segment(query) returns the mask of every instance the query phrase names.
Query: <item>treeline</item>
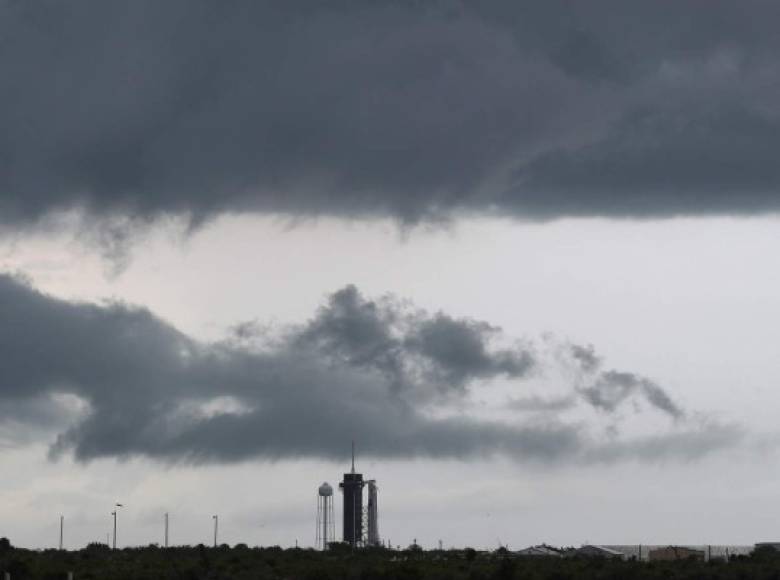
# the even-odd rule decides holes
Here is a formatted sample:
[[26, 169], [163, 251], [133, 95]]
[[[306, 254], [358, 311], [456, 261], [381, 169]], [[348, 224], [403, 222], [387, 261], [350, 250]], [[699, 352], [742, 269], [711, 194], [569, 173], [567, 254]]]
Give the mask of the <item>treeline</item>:
[[282, 549], [278, 547], [250, 548], [241, 544], [231, 547], [224, 545], [214, 548], [204, 546], [163, 548], [156, 546], [110, 550], [105, 544], [93, 544], [79, 551], [44, 550], [38, 551], [13, 548], [7, 540], [0, 538], [0, 580], [3, 572], [8, 572], [12, 580], [65, 580], [72, 571], [74, 580], [251, 580], [462, 580], [641, 580], [664, 579], [695, 580], [780, 580], [780, 553], [770, 549], [757, 551], [750, 556], [735, 557], [730, 562], [710, 562], [686, 561], [654, 563], [593, 558], [519, 558], [502, 549], [487, 553], [470, 550], [424, 551], [415, 546], [406, 550], [366, 549], [353, 551], [342, 544], [325, 553], [307, 549]]

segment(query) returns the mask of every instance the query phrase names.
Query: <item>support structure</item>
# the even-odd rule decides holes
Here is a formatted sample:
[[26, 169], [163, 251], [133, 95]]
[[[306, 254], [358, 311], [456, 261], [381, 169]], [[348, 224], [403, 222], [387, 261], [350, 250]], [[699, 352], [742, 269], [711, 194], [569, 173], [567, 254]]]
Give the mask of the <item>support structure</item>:
[[315, 545], [317, 549], [328, 550], [330, 543], [335, 542], [335, 522], [333, 506], [333, 488], [326, 481], [318, 488], [318, 502]]
[[377, 504], [378, 496], [378, 489], [376, 484], [376, 480], [368, 480], [368, 494], [367, 517], [367, 545], [375, 547], [381, 545], [381, 541], [379, 536], [378, 517], [378, 508]]
[[351, 472], [344, 474], [344, 479], [339, 485], [343, 493], [343, 541], [350, 544], [353, 548], [362, 546], [363, 542], [363, 523], [362, 519], [363, 509], [363, 492], [364, 483], [362, 474], [355, 472], [355, 449], [353, 440], [352, 447], [352, 463]]
[[117, 546], [117, 537], [116, 539], [117, 531], [117, 516], [118, 508], [124, 507], [123, 503], [115, 502], [115, 508], [112, 512], [113, 520], [113, 549], [115, 550]]
[[116, 550], [116, 545], [117, 523], [117, 513], [116, 508], [115, 510], [110, 513], [113, 517], [113, 528], [112, 549]]

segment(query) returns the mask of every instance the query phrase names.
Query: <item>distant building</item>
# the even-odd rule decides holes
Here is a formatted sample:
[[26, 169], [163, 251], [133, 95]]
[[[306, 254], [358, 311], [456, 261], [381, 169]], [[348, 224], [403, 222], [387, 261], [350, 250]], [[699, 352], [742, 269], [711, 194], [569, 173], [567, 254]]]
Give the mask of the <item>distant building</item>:
[[592, 545], [583, 545], [583, 546], [573, 551], [573, 556], [578, 557], [592, 557], [614, 559], [626, 559], [626, 555], [622, 552], [602, 546]]
[[679, 546], [668, 546], [666, 547], [650, 550], [648, 557], [650, 561], [660, 561], [695, 560], [704, 561], [706, 554], [704, 550], [700, 550]]
[[563, 551], [557, 548], [543, 544], [541, 545], [533, 546], [514, 552], [514, 555], [520, 557], [555, 557], [559, 558], [563, 556]]
[[773, 549], [780, 552], [780, 542], [761, 542], [755, 544], [754, 548], [757, 550], [762, 549]]

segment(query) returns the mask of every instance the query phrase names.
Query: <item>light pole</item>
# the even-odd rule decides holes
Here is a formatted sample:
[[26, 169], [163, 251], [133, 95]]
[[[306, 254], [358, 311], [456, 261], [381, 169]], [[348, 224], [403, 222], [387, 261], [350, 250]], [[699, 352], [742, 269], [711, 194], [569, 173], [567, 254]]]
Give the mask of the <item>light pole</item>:
[[59, 547], [60, 552], [63, 548], [63, 541], [64, 521], [64, 517], [62, 514], [60, 517], [60, 530]]
[[123, 504], [119, 503], [115, 503], [115, 509], [111, 513], [113, 517], [113, 549], [116, 550], [117, 536], [117, 508], [123, 507]]
[[169, 516], [168, 512], [166, 512], [164, 518], [164, 547], [168, 549], [169, 537]]
[[117, 517], [117, 510], [112, 510], [111, 514], [113, 518], [113, 542], [112, 549], [116, 550], [116, 539]]
[[214, 525], [214, 544], [213, 544], [215, 548], [217, 547], [218, 529], [218, 515], [213, 515]]

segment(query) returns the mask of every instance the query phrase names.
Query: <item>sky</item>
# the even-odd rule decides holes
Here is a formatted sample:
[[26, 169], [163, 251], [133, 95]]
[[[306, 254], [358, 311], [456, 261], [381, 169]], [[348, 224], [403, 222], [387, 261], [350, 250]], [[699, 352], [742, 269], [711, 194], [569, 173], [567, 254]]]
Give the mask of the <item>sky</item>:
[[113, 505], [120, 502], [118, 545], [161, 543], [164, 513], [170, 512], [172, 544], [210, 543], [213, 514], [220, 516], [220, 542], [312, 546], [319, 483], [336, 484], [349, 465], [350, 441], [356, 440], [358, 469], [379, 484], [380, 536], [394, 545], [516, 547], [543, 542], [563, 545], [652, 543], [745, 544], [776, 539], [773, 510], [780, 481], [776, 423], [780, 297], [777, 147], [780, 143], [776, 5], [769, 2], [572, 2], [342, 1], [286, 4], [267, 2], [7, 2], [0, 10], [0, 178], [0, 534], [27, 547], [55, 547], [63, 514], [67, 548], [106, 540]]

